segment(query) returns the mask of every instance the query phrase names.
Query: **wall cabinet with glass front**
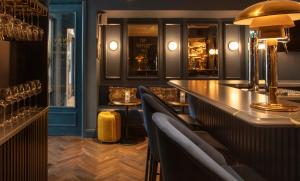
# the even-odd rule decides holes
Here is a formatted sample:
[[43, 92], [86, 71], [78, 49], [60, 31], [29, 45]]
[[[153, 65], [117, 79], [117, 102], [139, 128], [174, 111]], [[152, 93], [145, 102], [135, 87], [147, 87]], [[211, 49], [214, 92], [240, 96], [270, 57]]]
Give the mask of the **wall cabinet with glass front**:
[[188, 34], [188, 44], [187, 48], [188, 54], [188, 60], [187, 64], [188, 76], [213, 76], [217, 77], [219, 72], [218, 71], [219, 64], [218, 57], [218, 41], [217, 32], [218, 28], [217, 24], [188, 24], [187, 28]]
[[128, 59], [128, 77], [157, 77], [158, 75], [158, 36], [158, 24], [128, 24], [128, 54], [127, 52]]

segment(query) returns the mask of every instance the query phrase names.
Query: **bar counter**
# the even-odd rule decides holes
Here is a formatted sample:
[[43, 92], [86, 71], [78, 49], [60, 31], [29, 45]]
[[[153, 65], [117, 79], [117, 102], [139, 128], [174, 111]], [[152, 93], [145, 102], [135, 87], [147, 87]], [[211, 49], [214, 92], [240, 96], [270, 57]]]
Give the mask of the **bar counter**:
[[[300, 111], [292, 113], [288, 112], [271, 112], [254, 109], [249, 106], [252, 102], [263, 102], [267, 100], [268, 96], [263, 94], [254, 93], [250, 91], [244, 91], [240, 89], [228, 86], [229, 84], [234, 85], [234, 82], [229, 82], [213, 80], [174, 80], [169, 82], [169, 84], [189, 94], [222, 110], [254, 126], [268, 126], [272, 127], [277, 126], [281, 127], [285, 126], [292, 127], [300, 127]], [[298, 105], [300, 109], [300, 104], [284, 100], [280, 100], [288, 103], [294, 105]], [[236, 85], [240, 85], [239, 81]]]
[[[249, 106], [251, 102], [261, 102], [267, 100], [267, 95], [241, 90], [247, 82], [240, 81], [197, 80], [196, 80], [172, 80], [167, 83], [172, 86], [186, 92], [188, 96], [189, 108], [191, 116], [197, 120], [200, 124], [222, 143], [228, 147], [240, 160], [256, 170], [268, 180], [276, 180], [280, 181], [285, 180], [293, 181], [300, 180], [300, 154], [297, 153], [300, 151], [300, 111], [294, 112], [271, 112], [254, 109]], [[290, 82], [286, 81], [279, 84], [280, 87], [299, 87], [299, 81]], [[279, 99], [290, 104], [300, 106], [300, 104], [297, 103]]]
[[47, 143], [48, 125], [47, 127], [48, 108], [40, 108], [28, 116], [24, 118], [14, 122], [12, 125], [8, 125], [4, 128], [0, 128], [0, 180], [7, 180], [11, 181], [24, 180], [36, 181], [47, 180]]

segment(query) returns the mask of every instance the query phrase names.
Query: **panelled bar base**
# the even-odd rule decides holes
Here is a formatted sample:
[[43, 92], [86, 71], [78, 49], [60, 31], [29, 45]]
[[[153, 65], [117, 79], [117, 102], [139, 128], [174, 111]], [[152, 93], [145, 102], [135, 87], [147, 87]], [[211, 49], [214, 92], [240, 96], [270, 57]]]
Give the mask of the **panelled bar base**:
[[[256, 102], [267, 99], [267, 95], [260, 94], [242, 90], [224, 85], [223, 81], [199, 80], [171, 80], [169, 84], [186, 92], [188, 97], [190, 112], [194, 118], [216, 138], [229, 149], [243, 162], [253, 168], [268, 180], [277, 181], [300, 181], [300, 111], [291, 113], [283, 112], [271, 112], [254, 109], [249, 106], [252, 102]], [[294, 104], [288, 101], [285, 101], [290, 104]], [[295, 84], [297, 88], [299, 84]], [[294, 105], [299, 106], [299, 104]]]
[[11, 128], [5, 131], [1, 130], [0, 141], [0, 180], [3, 181], [47, 181], [47, 123], [48, 109], [46, 108], [35, 113], [26, 120], [21, 121]]
[[192, 96], [189, 96], [191, 107], [195, 111], [196, 117], [206, 129], [222, 143], [228, 147], [238, 158], [256, 170], [268, 180], [277, 181], [289, 180], [290, 181], [296, 181], [300, 180], [300, 156], [299, 152], [300, 150], [300, 128], [286, 127], [254, 127], [235, 117], [211, 105]]

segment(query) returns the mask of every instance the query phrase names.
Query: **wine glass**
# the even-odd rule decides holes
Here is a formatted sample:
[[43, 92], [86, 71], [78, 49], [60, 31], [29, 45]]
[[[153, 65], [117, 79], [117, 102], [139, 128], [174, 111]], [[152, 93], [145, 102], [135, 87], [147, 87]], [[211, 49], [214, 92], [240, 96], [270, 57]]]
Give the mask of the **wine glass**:
[[13, 102], [12, 93], [10, 88], [4, 88], [0, 90], [0, 98], [4, 100], [6, 102], [11, 106], [10, 119], [7, 119], [6, 122], [11, 124], [13, 120]]
[[[30, 100], [32, 96], [36, 96], [37, 92], [37, 88], [36, 83], [35, 81], [32, 81], [28, 82], [30, 86], [31, 91], [30, 92], [31, 95]], [[34, 107], [32, 109], [36, 108], [35, 107], [35, 104]]]
[[35, 100], [35, 106], [37, 109], [38, 105], [38, 96], [42, 91], [42, 85], [40, 81], [41, 80], [34, 80], [34, 81], [36, 85]]
[[27, 22], [26, 24], [25, 18], [25, 14], [24, 10], [25, 11], [23, 7], [22, 10], [22, 20], [23, 18], [21, 25], [21, 35], [20, 33], [21, 37], [21, 40], [25, 41], [27, 40], [28, 28], [29, 24]]
[[30, 96], [31, 98], [31, 89], [29, 83], [25, 83], [24, 86], [24, 91], [25, 99], [28, 99], [28, 108], [26, 109], [26, 113], [29, 114], [30, 114], [31, 101]]
[[5, 125], [6, 120], [7, 122], [6, 117], [6, 109], [9, 104], [4, 100], [2, 99], [0, 99], [0, 105], [3, 109], [2, 108], [3, 112], [3, 119], [0, 119], [0, 127], [4, 127]]
[[27, 36], [28, 32], [27, 33], [28, 29], [28, 25], [29, 27], [28, 23], [27, 23], [23, 21], [21, 24], [21, 40], [26, 41], [27, 40]]
[[38, 31], [38, 40], [41, 41], [43, 40], [44, 34], [44, 30], [41, 28], [39, 28]]
[[13, 33], [13, 38], [16, 40], [21, 40], [21, 36], [22, 24], [21, 20], [20, 20], [16, 18], [15, 17], [12, 21], [13, 26], [12, 35]]
[[19, 92], [19, 94], [21, 98], [22, 101], [23, 99], [23, 109], [20, 114], [22, 115], [20, 116], [25, 116], [26, 112], [25, 110], [26, 104], [26, 96], [25, 89], [23, 84], [21, 84], [18, 86]]
[[16, 113], [14, 118], [17, 120], [18, 119], [20, 115], [19, 108], [19, 104], [22, 98], [21, 99], [20, 94], [18, 86], [15, 86], [11, 88], [12, 96], [14, 100], [15, 100], [17, 104], [17, 108]]

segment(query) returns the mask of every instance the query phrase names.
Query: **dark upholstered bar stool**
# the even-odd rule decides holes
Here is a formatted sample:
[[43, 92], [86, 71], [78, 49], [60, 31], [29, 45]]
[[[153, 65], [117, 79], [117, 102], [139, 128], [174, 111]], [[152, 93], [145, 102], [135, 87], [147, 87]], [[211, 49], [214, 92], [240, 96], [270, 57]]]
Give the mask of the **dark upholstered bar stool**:
[[181, 118], [184, 122], [185, 123], [189, 126], [199, 126], [201, 125], [189, 116], [190, 115], [184, 114], [179, 114], [169, 105], [159, 97], [153, 93], [150, 89], [144, 86], [139, 86], [138, 89], [138, 93], [139, 93], [137, 97], [141, 98], [141, 96], [145, 93], [146, 93], [158, 99], [161, 103], [168, 111], [174, 115], [176, 115]]
[[184, 180], [193, 181], [203, 180], [208, 181], [218, 181], [222, 180], [229, 181], [243, 180], [237, 173], [232, 170], [228, 171], [226, 170], [227, 166], [225, 160], [217, 162], [213, 159], [198, 146], [183, 134], [174, 126], [169, 121], [175, 121], [171, 117], [161, 113], [154, 113], [153, 116], [153, 120], [155, 124], [154, 129], [155, 129], [158, 143], [158, 147], [163, 176], [164, 181], [186, 181]]
[[[145, 180], [155, 180], [157, 171], [157, 168], [159, 160], [157, 148], [157, 143], [155, 135], [155, 132], [153, 132], [153, 127], [152, 114], [156, 112], [162, 112], [168, 115], [177, 119], [178, 120], [180, 120], [181, 124], [186, 124], [169, 106], [164, 103], [158, 98], [157, 97], [144, 92], [141, 95], [142, 98], [142, 102], [144, 118], [144, 125], [148, 135], [149, 139], [147, 157], [146, 167]], [[205, 131], [197, 131], [197, 135], [201, 137], [206, 141], [205, 143], [207, 142], [218, 149], [222, 150], [223, 153], [227, 152], [227, 149], [221, 144], [212, 137]], [[149, 164], [150, 166], [150, 174], [148, 178], [149, 168]]]
[[229, 166], [218, 151], [206, 144], [190, 130], [178, 120], [162, 113], [153, 113], [154, 128], [157, 138], [158, 148], [164, 181], [183, 181], [187, 180], [191, 181], [196, 180], [234, 180], [257, 181], [264, 181], [264, 179], [249, 167], [242, 165]]

